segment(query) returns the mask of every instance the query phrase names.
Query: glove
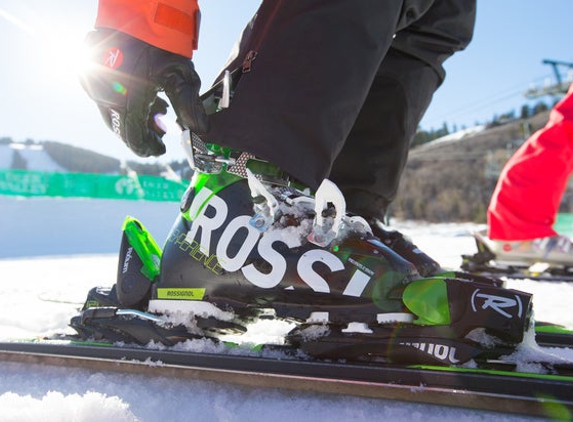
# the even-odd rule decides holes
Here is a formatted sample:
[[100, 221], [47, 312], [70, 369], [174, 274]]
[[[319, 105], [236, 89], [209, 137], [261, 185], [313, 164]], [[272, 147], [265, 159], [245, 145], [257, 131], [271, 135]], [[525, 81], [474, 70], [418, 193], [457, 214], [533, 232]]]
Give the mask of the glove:
[[185, 57], [158, 48], [121, 32], [108, 29], [98, 29], [88, 34], [86, 42], [89, 53], [89, 66], [80, 78], [83, 88], [96, 103], [106, 123], [134, 153], [141, 157], [158, 156], [165, 153], [166, 149], [162, 139], [165, 132], [157, 116], [166, 114], [168, 103], [156, 95], [160, 90], [165, 92], [175, 111], [179, 125], [200, 135], [207, 131], [207, 118], [199, 96], [200, 80], [194, 69], [193, 63]]

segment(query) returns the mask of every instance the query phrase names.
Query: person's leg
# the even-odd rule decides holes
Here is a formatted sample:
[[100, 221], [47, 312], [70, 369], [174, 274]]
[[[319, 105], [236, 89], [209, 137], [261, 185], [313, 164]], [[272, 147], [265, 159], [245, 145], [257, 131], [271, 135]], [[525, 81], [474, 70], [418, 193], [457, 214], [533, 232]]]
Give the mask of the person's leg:
[[341, 152], [335, 162], [329, 177], [342, 189], [351, 211], [367, 217], [376, 236], [402, 256], [414, 264], [422, 275], [432, 275], [440, 270], [439, 264], [420, 250], [399, 232], [385, 230], [382, 223], [390, 203], [395, 199], [403, 170], [406, 163], [411, 141], [435, 91], [441, 83], [445, 74], [442, 64], [445, 59], [468, 44], [471, 38], [475, 17], [475, 2], [435, 1], [427, 11], [419, 8], [424, 2], [405, 2], [405, 17], [413, 22], [400, 22], [406, 27], [397, 33], [393, 44], [378, 70], [365, 102]]
[[250, 32], [249, 40], [241, 43], [242, 51], [240, 57], [255, 57], [249, 64], [250, 71], [243, 73], [236, 87], [230, 107], [211, 116], [211, 130], [204, 139], [209, 142], [249, 152], [278, 166], [292, 176], [314, 189], [327, 177], [360, 111], [380, 65], [390, 46], [403, 10], [403, 2], [399, 0], [350, 2], [346, 0], [318, 0], [308, 1], [268, 0], [263, 3]]
[[371, 87], [365, 102], [341, 152], [338, 156], [329, 177], [333, 181], [340, 187], [346, 198], [350, 210], [355, 213], [383, 220], [388, 206], [395, 198], [402, 173], [407, 160], [410, 142], [440, 80], [437, 73], [429, 66], [419, 60], [391, 48], [384, 60]]
[[403, 20], [398, 25], [404, 27], [397, 32], [391, 48], [379, 67], [362, 108], [341, 152], [337, 158], [329, 177], [341, 187], [351, 210], [360, 214], [383, 219], [388, 206], [395, 198], [402, 173], [406, 162], [411, 141], [435, 91], [443, 81], [445, 74], [442, 64], [448, 57], [467, 46], [471, 39], [475, 20], [475, 1], [437, 0], [426, 10], [422, 6], [431, 3], [420, 1], [405, 1]]
[[555, 106], [551, 113], [547, 125], [529, 138], [518, 150], [506, 164], [499, 178], [488, 209], [489, 237], [494, 240], [504, 240], [513, 241], [528, 240], [553, 236], [558, 234], [552, 229], [569, 176], [573, 170], [573, 92], [570, 88], [569, 94]]

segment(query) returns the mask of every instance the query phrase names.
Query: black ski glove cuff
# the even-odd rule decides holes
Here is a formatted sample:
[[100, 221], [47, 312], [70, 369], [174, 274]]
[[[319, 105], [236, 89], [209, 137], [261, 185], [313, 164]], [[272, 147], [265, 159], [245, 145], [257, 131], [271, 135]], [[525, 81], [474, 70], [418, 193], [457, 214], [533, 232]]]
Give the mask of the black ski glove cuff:
[[99, 29], [87, 35], [86, 44], [89, 50], [90, 67], [81, 75], [81, 82], [84, 89], [96, 103], [106, 123], [134, 153], [141, 157], [158, 156], [166, 152], [162, 138], [165, 133], [157, 117], [166, 113], [168, 104], [156, 95], [160, 91], [164, 90], [176, 113], [178, 122], [182, 127], [201, 135], [207, 132], [207, 118], [199, 96], [200, 80], [191, 61], [185, 57], [160, 49], [121, 32], [107, 29]]

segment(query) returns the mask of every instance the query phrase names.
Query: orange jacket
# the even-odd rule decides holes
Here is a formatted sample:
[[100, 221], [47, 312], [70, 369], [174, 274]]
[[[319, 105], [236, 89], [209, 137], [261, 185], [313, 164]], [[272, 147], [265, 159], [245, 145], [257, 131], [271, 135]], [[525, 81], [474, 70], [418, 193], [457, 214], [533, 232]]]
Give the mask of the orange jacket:
[[198, 0], [100, 0], [98, 6], [98, 13], [95, 25], [96, 28], [109, 28], [121, 31], [146, 42], [159, 48], [191, 58], [194, 50], [197, 49], [200, 18]]

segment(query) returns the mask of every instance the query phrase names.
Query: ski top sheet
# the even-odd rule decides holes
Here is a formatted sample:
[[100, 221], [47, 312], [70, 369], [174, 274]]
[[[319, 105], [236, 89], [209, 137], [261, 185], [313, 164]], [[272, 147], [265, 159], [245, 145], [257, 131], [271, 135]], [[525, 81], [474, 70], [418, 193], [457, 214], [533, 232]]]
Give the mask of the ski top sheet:
[[479, 369], [418, 365], [396, 365], [380, 363], [356, 363], [308, 360], [292, 357], [248, 356], [229, 353], [205, 353], [171, 350], [159, 350], [140, 347], [123, 347], [67, 341], [32, 341], [28, 342], [0, 342], [0, 360], [81, 368], [96, 371], [112, 371], [204, 380], [259, 387], [290, 389], [320, 393], [329, 393], [451, 406], [562, 419], [570, 419], [573, 414], [573, 370], [570, 375], [516, 373], [503, 365], [498, 369]]

